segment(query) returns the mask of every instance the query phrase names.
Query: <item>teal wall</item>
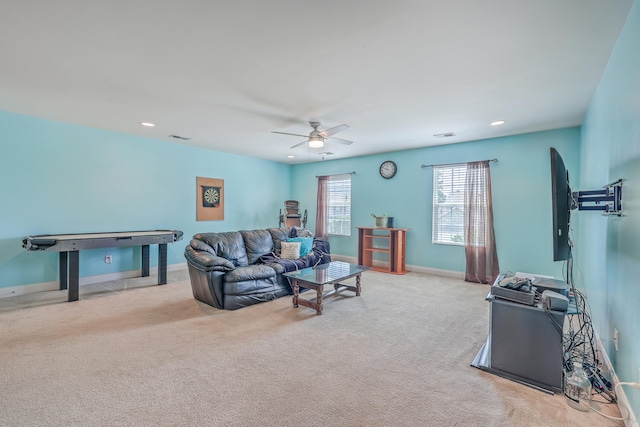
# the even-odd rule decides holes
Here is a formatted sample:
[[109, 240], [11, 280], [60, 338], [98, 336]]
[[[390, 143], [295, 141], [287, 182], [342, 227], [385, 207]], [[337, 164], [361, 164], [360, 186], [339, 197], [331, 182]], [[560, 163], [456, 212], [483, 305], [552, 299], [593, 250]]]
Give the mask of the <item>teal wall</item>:
[[[394, 217], [394, 226], [412, 229], [407, 233], [407, 264], [437, 269], [461, 272], [465, 270], [464, 248], [457, 246], [431, 244], [432, 194], [432, 168], [421, 168], [422, 164], [441, 164], [498, 158], [499, 162], [491, 164], [491, 168], [495, 229], [500, 266], [503, 271], [511, 270], [550, 275], [562, 278], [562, 263], [553, 262], [552, 243], [551, 190], [549, 147], [555, 147], [560, 151], [572, 176], [578, 176], [580, 131], [578, 127], [507, 137], [345, 159], [297, 165], [293, 167], [293, 197], [301, 201], [301, 207], [309, 209], [309, 228], [313, 229], [315, 225], [317, 182], [315, 176], [355, 171], [352, 177], [352, 233], [350, 237], [330, 236], [331, 252], [353, 257], [357, 256], [357, 226], [374, 226], [371, 212], [380, 215], [384, 213]], [[379, 176], [379, 166], [385, 160], [393, 160], [398, 166], [398, 173], [393, 179], [386, 180]]]
[[[276, 226], [280, 207], [290, 194], [290, 166], [278, 163], [156, 140], [142, 138], [14, 114], [0, 112], [0, 178], [2, 207], [0, 213], [0, 288], [56, 281], [58, 276], [57, 253], [41, 252], [29, 253], [20, 246], [24, 236], [41, 234], [162, 229], [178, 229], [184, 232], [183, 241], [168, 245], [168, 264], [184, 263], [183, 248], [194, 233], [206, 231], [223, 231]], [[140, 269], [140, 248], [111, 248], [80, 252], [81, 277]], [[225, 221], [196, 221], [196, 176], [225, 179]], [[157, 245], [151, 245], [151, 266], [157, 265]], [[104, 264], [104, 256], [107, 251], [113, 256], [113, 264]]]
[[[373, 225], [372, 213], [394, 215], [396, 227], [410, 227], [407, 240], [407, 264], [462, 273], [466, 267], [462, 247], [431, 244], [432, 169], [420, 165], [471, 161], [480, 159], [499, 158], [491, 167], [496, 237], [501, 270], [534, 272], [562, 277], [562, 263], [553, 263], [551, 255], [551, 204], [548, 148], [553, 146], [560, 150], [570, 171], [578, 175], [579, 128], [565, 129], [339, 160], [318, 162], [292, 166], [156, 140], [142, 138], [14, 114], [0, 112], [2, 155], [0, 162], [3, 207], [0, 225], [0, 288], [55, 281], [57, 273], [57, 253], [27, 253], [21, 246], [21, 239], [27, 235], [148, 229], [178, 229], [184, 232], [184, 241], [169, 245], [169, 264], [184, 263], [183, 248], [190, 236], [201, 231], [222, 231], [275, 226], [283, 200], [297, 198], [309, 212], [309, 227], [314, 229], [317, 175], [357, 171], [353, 178], [352, 225]], [[140, 269], [139, 248], [81, 251], [81, 277]], [[225, 179], [225, 221], [195, 221], [195, 180], [197, 176]], [[331, 236], [332, 253], [355, 257], [358, 253], [355, 229], [350, 237]], [[395, 160], [400, 170], [392, 180], [384, 180], [378, 173], [379, 164], [386, 159]], [[104, 264], [106, 251], [113, 256], [113, 264]], [[156, 248], [152, 246], [152, 266], [156, 264]]]
[[[582, 127], [581, 163], [583, 171], [580, 184], [582, 189], [594, 189], [620, 178], [624, 179], [623, 192], [624, 217], [618, 218], [606, 218], [594, 213], [579, 212], [580, 220], [576, 241], [578, 266], [582, 271], [582, 284], [586, 289], [591, 306], [594, 325], [604, 345], [620, 381], [638, 382], [640, 365], [640, 247], [640, 52], [637, 45], [640, 40], [640, 4], [635, 2], [592, 101]], [[633, 403], [635, 413], [640, 415], [640, 392], [630, 389], [627, 393]], [[619, 330], [619, 351], [615, 350], [612, 339], [614, 327]]]

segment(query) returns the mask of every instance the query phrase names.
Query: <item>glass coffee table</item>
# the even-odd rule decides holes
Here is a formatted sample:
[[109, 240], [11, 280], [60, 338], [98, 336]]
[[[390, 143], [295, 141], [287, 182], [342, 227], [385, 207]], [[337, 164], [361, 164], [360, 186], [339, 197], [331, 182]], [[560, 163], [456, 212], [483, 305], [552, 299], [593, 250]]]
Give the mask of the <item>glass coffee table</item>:
[[[334, 261], [329, 263], [282, 274], [290, 279], [293, 289], [293, 304], [295, 308], [301, 305], [315, 309], [317, 315], [321, 315], [323, 310], [323, 299], [341, 292], [347, 290], [354, 292], [356, 296], [360, 296], [361, 292], [361, 273], [371, 268], [364, 266], [351, 264], [339, 261]], [[299, 298], [300, 287], [316, 290], [316, 300], [307, 300]], [[357, 278], [355, 286], [339, 283], [342, 281], [353, 277]], [[324, 285], [333, 285], [333, 289], [323, 294], [323, 289]]]

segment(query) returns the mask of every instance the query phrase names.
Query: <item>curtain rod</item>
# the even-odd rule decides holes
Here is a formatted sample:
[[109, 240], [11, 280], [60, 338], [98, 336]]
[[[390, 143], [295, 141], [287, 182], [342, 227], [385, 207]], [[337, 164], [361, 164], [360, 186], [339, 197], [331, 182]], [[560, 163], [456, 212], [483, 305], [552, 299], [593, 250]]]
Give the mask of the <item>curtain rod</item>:
[[[421, 168], [424, 168], [436, 166], [444, 166], [462, 164], [469, 163], [471, 162], [462, 162], [460, 163], [456, 163], [440, 164], [424, 165], [426, 164], [421, 165]], [[479, 161], [498, 162], [498, 159], [496, 158], [492, 158], [494, 159], [481, 160]]]
[[[354, 171], [351, 172], [343, 173], [328, 175], [321, 175], [324, 176], [333, 176], [349, 174], [352, 175], [357, 173]], [[318, 178], [321, 176], [317, 175], [316, 174], [316, 178]]]

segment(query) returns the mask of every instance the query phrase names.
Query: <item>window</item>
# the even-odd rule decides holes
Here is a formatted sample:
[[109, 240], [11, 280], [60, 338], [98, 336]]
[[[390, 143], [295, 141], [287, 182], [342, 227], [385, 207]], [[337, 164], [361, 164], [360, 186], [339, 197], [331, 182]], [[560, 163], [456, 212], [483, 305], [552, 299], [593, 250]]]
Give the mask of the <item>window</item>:
[[327, 230], [329, 234], [350, 236], [351, 224], [350, 226], [351, 206], [351, 174], [342, 174], [330, 176], [327, 187], [328, 203], [328, 223]]
[[433, 166], [433, 211], [432, 234], [432, 243], [437, 244], [444, 244], [464, 246], [464, 211], [466, 171], [466, 164], [455, 164], [457, 165]]

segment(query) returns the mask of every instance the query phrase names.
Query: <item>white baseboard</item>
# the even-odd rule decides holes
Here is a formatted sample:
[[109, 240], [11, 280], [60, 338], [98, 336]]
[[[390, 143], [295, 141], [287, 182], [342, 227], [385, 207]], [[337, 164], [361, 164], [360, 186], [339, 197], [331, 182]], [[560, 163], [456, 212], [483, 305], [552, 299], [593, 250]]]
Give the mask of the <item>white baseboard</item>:
[[353, 264], [357, 264], [357, 258], [353, 257], [336, 254], [331, 254], [331, 260], [334, 261], [340, 261], [349, 263]]
[[10, 297], [27, 294], [46, 291], [55, 290], [59, 288], [59, 281], [53, 281], [51, 282], [45, 282], [33, 284], [30, 284], [19, 286], [0, 288], [0, 298]]
[[[0, 288], [0, 298], [15, 296], [39, 292], [57, 290], [59, 289], [59, 282], [57, 281], [44, 282], [3, 288]], [[140, 277], [140, 270], [131, 270], [129, 271], [118, 272], [101, 275], [81, 277], [79, 281], [80, 286], [111, 281]], [[416, 272], [464, 280], [464, 272], [459, 272], [425, 267], [421, 266], [407, 265], [406, 270]], [[337, 254], [331, 254], [333, 260], [346, 262], [356, 264], [358, 258]], [[168, 265], [167, 270], [171, 271], [187, 269], [187, 263], [181, 263]], [[150, 268], [150, 275], [157, 275], [157, 266]], [[381, 267], [384, 263], [380, 261]]]
[[464, 272], [460, 272], [448, 270], [438, 269], [420, 266], [407, 265], [406, 267], [409, 271], [422, 273], [451, 278], [457, 279], [464, 280], [465, 276]]
[[[447, 270], [438, 269], [420, 266], [406, 265], [406, 270], [412, 272], [416, 272], [451, 278], [464, 280], [465, 275], [464, 272], [460, 272]], [[332, 260], [338, 261], [349, 262], [347, 263], [357, 264], [357, 257], [346, 256], [337, 254], [331, 254]], [[387, 266], [383, 261], [374, 261], [374, 267], [379, 263], [380, 266]]]
[[[626, 427], [638, 427], [637, 419], [630, 405], [625, 393], [624, 387], [619, 387], [616, 396], [618, 408], [623, 417], [627, 414], [629, 415], [629, 420], [624, 421]], [[606, 371], [611, 375], [610, 381], [615, 386], [620, 382], [613, 368], [609, 357], [603, 345], [597, 332], [593, 331], [596, 339], [596, 345], [602, 357], [602, 362]]]
[[[0, 298], [15, 296], [39, 292], [57, 290], [59, 289], [59, 281], [44, 282], [19, 286], [0, 288]], [[128, 271], [118, 272], [101, 275], [81, 277], [78, 282], [80, 286], [111, 281], [140, 277], [141, 270], [137, 269]], [[167, 266], [167, 271], [171, 271], [187, 269], [187, 265], [185, 261], [184, 263], [172, 264]], [[157, 275], [158, 271], [158, 267], [150, 267], [150, 275]]]

